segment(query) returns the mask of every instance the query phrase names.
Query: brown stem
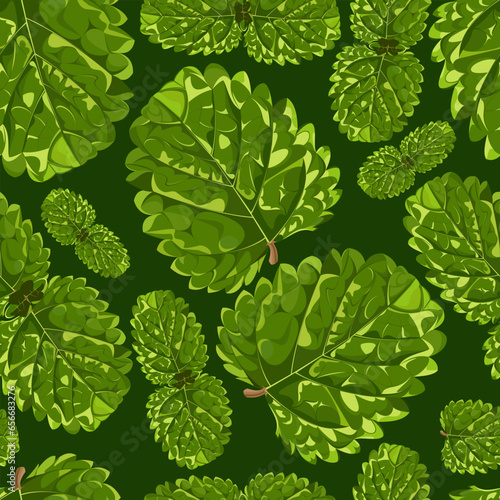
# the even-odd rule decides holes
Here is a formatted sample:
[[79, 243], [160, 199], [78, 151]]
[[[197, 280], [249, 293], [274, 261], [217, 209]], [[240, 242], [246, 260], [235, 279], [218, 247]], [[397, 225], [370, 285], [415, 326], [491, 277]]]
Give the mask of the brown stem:
[[274, 240], [271, 240], [273, 241], [267, 243], [270, 249], [269, 263], [272, 265], [276, 264], [278, 261], [278, 254], [277, 249], [276, 249]]
[[16, 469], [15, 476], [15, 486], [14, 490], [21, 489], [21, 482], [22, 478], [26, 471], [25, 467], [20, 467]]
[[245, 396], [248, 398], [255, 398], [259, 397], [263, 395], [268, 395], [267, 391], [265, 387], [259, 390], [247, 389], [243, 391]]
[[440, 434], [444, 436], [444, 437], [448, 437], [448, 434], [446, 433], [442, 430], [440, 430]]

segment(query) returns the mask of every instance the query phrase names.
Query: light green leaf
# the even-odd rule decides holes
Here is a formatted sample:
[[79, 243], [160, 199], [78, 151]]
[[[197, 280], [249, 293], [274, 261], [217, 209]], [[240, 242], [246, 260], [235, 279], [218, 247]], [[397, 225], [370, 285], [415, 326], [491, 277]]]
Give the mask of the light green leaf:
[[82, 165], [113, 143], [115, 136], [113, 122], [123, 119], [128, 113], [126, 102], [133, 95], [123, 81], [132, 74], [132, 65], [124, 54], [132, 48], [134, 40], [119, 28], [127, 19], [122, 12], [112, 6], [117, 0], [95, 1], [88, 0], [41, 0], [36, 2], [24, 0], [3, 0], [0, 9], [0, 116], [0, 152], [5, 170], [11, 175], [17, 177], [27, 170], [33, 180], [42, 182]]
[[110, 277], [115, 278], [123, 274], [130, 266], [128, 253], [118, 237], [114, 233], [104, 226], [99, 224], [95, 224], [84, 233], [83, 240], [76, 243], [75, 250], [76, 254], [88, 268], [104, 277]]
[[376, 450], [371, 451], [368, 462], [363, 463], [363, 474], [358, 475], [359, 486], [354, 487], [353, 496], [355, 500], [428, 500], [430, 488], [426, 483], [428, 478], [427, 469], [424, 465], [419, 463], [419, 454], [403, 446], [384, 443]]
[[191, 469], [210, 463], [223, 453], [223, 446], [229, 442], [231, 421], [230, 416], [232, 411], [228, 406], [229, 401], [225, 395], [226, 391], [222, 386], [222, 382], [206, 374], [201, 374], [193, 383], [187, 384], [181, 389], [174, 387], [165, 386], [156, 390], [150, 397], [147, 405], [149, 409], [148, 415], [151, 419], [151, 429], [155, 430], [155, 440], [162, 443], [162, 451], [168, 451], [169, 459], [175, 459], [178, 466], [186, 466]]
[[0, 467], [4, 467], [6, 464], [11, 454], [11, 450], [16, 453], [20, 450], [19, 442], [19, 436], [17, 428], [14, 423], [15, 421], [8, 418], [7, 410], [3, 409], [0, 409]]
[[289, 453], [299, 452], [306, 460], [314, 463], [317, 457], [330, 462], [338, 461], [338, 451], [353, 453], [359, 452], [358, 439], [379, 439], [383, 434], [379, 423], [398, 420], [407, 415], [408, 409], [402, 398], [419, 394], [425, 390], [418, 378], [435, 372], [438, 365], [430, 358], [445, 345], [445, 336], [436, 329], [443, 320], [443, 312], [417, 280], [385, 255], [374, 255], [366, 261], [357, 251], [350, 249], [342, 255], [333, 250], [324, 263], [314, 257], [305, 258], [297, 269], [285, 264], [279, 266], [273, 282], [263, 278], [258, 282], [254, 294], [242, 292], [236, 302], [235, 310], [224, 309], [221, 316], [224, 326], [220, 328], [218, 352], [228, 371], [246, 383], [262, 389], [244, 391], [247, 397], [265, 396], [277, 421], [277, 432]]
[[51, 251], [43, 247], [43, 241], [40, 233], [33, 233], [33, 227], [30, 220], [23, 220], [20, 207], [16, 204], [9, 205], [4, 195], [0, 192], [0, 317], [4, 314], [9, 301], [9, 296], [23, 285], [26, 281], [33, 280], [36, 287], [45, 282], [50, 264], [48, 260]]
[[252, 91], [247, 74], [241, 71], [231, 79], [221, 66], [210, 64], [203, 74], [193, 67], [185, 68], [153, 97], [131, 129], [131, 136], [138, 148], [132, 151], [127, 158], [127, 166], [132, 171], [127, 180], [140, 190], [135, 199], [137, 207], [148, 216], [143, 225], [143, 231], [162, 240], [158, 247], [158, 252], [175, 258], [171, 268], [180, 275], [190, 276], [190, 287], [196, 289], [208, 288], [210, 292], [225, 290], [230, 293], [251, 282], [259, 270], [269, 249], [272, 264], [278, 259], [275, 244], [300, 231], [313, 230], [332, 215], [327, 211], [339, 200], [340, 192], [334, 189], [340, 176], [337, 168], [326, 169], [330, 159], [330, 150], [324, 146], [316, 150], [314, 126], [308, 124], [299, 129], [295, 109], [287, 99], [273, 106], [269, 90], [264, 84]]
[[485, 365], [491, 365], [491, 375], [494, 380], [498, 380], [500, 377], [500, 325], [496, 325], [488, 332], [490, 336], [486, 341], [482, 349], [487, 351], [485, 355]]
[[314, 55], [321, 56], [325, 50], [331, 50], [334, 46], [334, 41], [340, 38], [340, 18], [335, 0], [315, 0], [304, 2], [300, 0], [257, 0], [249, 3], [244, 0], [240, 3], [235, 1], [223, 0], [144, 0], [141, 12], [141, 30], [152, 43], [161, 43], [164, 49], [172, 48], [176, 51], [186, 50], [188, 54], [204, 54], [229, 52], [239, 45], [240, 39], [244, 37], [249, 56], [254, 57], [259, 62], [263, 60], [269, 65], [274, 61], [283, 66], [287, 61], [298, 65], [303, 59], [311, 60]]
[[76, 433], [81, 429], [93, 431], [115, 411], [130, 387], [126, 374], [131, 368], [130, 351], [123, 346], [125, 335], [116, 327], [120, 318], [106, 311], [108, 304], [97, 299], [98, 291], [85, 286], [85, 278], [55, 277], [48, 284], [41, 301], [33, 306], [33, 311], [26, 316], [0, 322], [0, 370], [5, 394], [10, 385], [16, 385], [16, 401], [20, 411], [26, 411], [31, 407], [37, 421], [47, 418], [51, 428], [55, 429], [62, 425], [69, 433]]
[[[40, 500], [53, 498], [59, 500], [117, 500], [121, 498], [116, 489], [105, 483], [110, 473], [106, 469], [93, 467], [93, 462], [85, 460], [78, 460], [74, 454], [66, 454], [59, 457], [52, 456], [36, 467], [33, 471], [22, 483], [22, 489], [11, 493], [7, 489], [0, 490], [0, 499], [13, 500], [28, 498], [35, 500]], [[18, 493], [22, 490], [22, 496]]]
[[498, 500], [500, 497], [500, 488], [496, 489], [487, 490], [473, 486], [467, 490], [462, 490], [456, 491], [450, 494], [450, 498], [454, 500]]
[[500, 71], [500, 25], [497, 20], [500, 15], [500, 0], [456, 0], [439, 6], [435, 13], [440, 19], [431, 27], [429, 37], [439, 40], [432, 54], [434, 62], [444, 62], [439, 82], [441, 88], [453, 88], [451, 103], [452, 116], [458, 120], [470, 118], [469, 134], [472, 141], [478, 141], [485, 138], [485, 158], [493, 160], [500, 156], [500, 89], [498, 82]]
[[358, 176], [358, 184], [372, 198], [384, 199], [396, 196], [410, 188], [414, 182], [416, 172], [425, 172], [432, 169], [443, 161], [453, 149], [456, 138], [455, 133], [448, 123], [439, 121], [430, 123], [416, 129], [403, 139], [400, 145], [399, 152], [394, 146], [385, 146], [369, 157], [360, 169]]
[[500, 407], [494, 407], [490, 404], [479, 401], [466, 401], [461, 400], [457, 402], [450, 402], [441, 413], [441, 425], [444, 430], [445, 442], [442, 452], [442, 458], [445, 466], [453, 472], [476, 474], [475, 472], [487, 473], [489, 469], [497, 470], [500, 460]]
[[196, 320], [195, 314], [189, 311], [189, 305], [181, 298], [176, 298], [172, 291], [156, 291], [138, 297], [137, 305], [133, 307], [134, 318], [130, 321], [133, 327], [132, 334], [136, 342], [132, 345], [138, 354], [137, 358], [147, 379], [156, 384], [164, 385], [169, 383], [175, 374], [190, 370], [196, 375], [202, 371], [208, 359], [206, 353], [207, 349], [204, 343], [204, 337], [201, 333], [201, 326]]
[[457, 174], [450, 172], [427, 183], [412, 196], [407, 199], [406, 207], [411, 216], [405, 218], [404, 224], [413, 237], [408, 241], [410, 246], [421, 253], [417, 258], [418, 262], [429, 269], [425, 277], [434, 285], [442, 289], [441, 298], [455, 303], [455, 310], [466, 314], [466, 319], [483, 324], [500, 320], [500, 246], [498, 236], [498, 229], [500, 225], [500, 197], [498, 193], [492, 194], [487, 182], [482, 183], [475, 177], [470, 177], [463, 181]]
[[188, 499], [211, 500], [244, 500], [242, 494], [236, 485], [229, 480], [223, 480], [217, 477], [213, 479], [207, 477], [199, 478], [195, 476], [191, 476], [187, 479], [179, 479], [174, 483], [167, 483], [157, 486], [155, 493], [146, 495], [145, 500], [184, 500]]
[[332, 108], [335, 112], [334, 120], [339, 122], [339, 132], [346, 133], [350, 141], [377, 142], [391, 139], [394, 133], [402, 131], [407, 124], [407, 118], [413, 115], [414, 109], [420, 102], [417, 94], [421, 92], [420, 84], [423, 80], [421, 73], [423, 68], [416, 57], [410, 51], [393, 55], [389, 54], [379, 55], [372, 49], [362, 46], [347, 46], [339, 53], [333, 67], [334, 73], [330, 79], [333, 83], [329, 95], [333, 99]]
[[42, 204], [42, 218], [49, 233], [62, 245], [74, 245], [94, 223], [96, 216], [95, 211], [89, 203], [80, 195], [65, 189], [59, 188], [51, 191], [44, 200]]
[[356, 0], [350, 4], [354, 15], [351, 15], [352, 29], [356, 38], [367, 44], [376, 42], [380, 39], [397, 40], [405, 47], [410, 47], [422, 39], [422, 33], [426, 27], [425, 22], [428, 16], [427, 10], [431, 4], [431, 0]]

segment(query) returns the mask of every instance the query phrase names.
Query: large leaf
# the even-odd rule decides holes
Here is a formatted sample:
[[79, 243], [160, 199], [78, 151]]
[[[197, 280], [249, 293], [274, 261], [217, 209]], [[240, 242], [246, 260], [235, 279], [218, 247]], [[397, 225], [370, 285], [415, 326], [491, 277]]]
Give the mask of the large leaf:
[[500, 13], [500, 0], [457, 0], [440, 5], [434, 14], [440, 18], [431, 28], [429, 36], [439, 40], [433, 51], [433, 60], [444, 63], [439, 83], [441, 88], [453, 87], [451, 102], [451, 111], [454, 118], [459, 119], [471, 118], [469, 132], [471, 140], [478, 141], [485, 138], [485, 157], [494, 160], [500, 156], [500, 88], [499, 84], [500, 70], [500, 24], [498, 20]]
[[226, 391], [222, 386], [222, 382], [206, 374], [202, 374], [193, 382], [185, 385], [181, 388], [165, 386], [156, 390], [150, 397], [147, 405], [149, 409], [148, 415], [151, 419], [151, 427], [155, 432], [155, 438], [157, 442], [161, 442], [163, 451], [168, 451], [169, 459], [175, 459], [178, 466], [186, 466], [191, 469], [210, 463], [223, 453], [223, 448], [229, 441], [231, 421], [230, 416], [232, 411], [228, 406], [229, 401], [225, 395]]
[[15, 425], [15, 416], [8, 415], [6, 409], [0, 409], [0, 467], [4, 467], [13, 452], [17, 453], [20, 449], [19, 442], [19, 436], [17, 428]]
[[9, 205], [4, 195], [0, 192], [0, 316], [2, 316], [5, 308], [9, 302], [9, 296], [28, 281], [35, 280], [37, 286], [44, 282], [48, 275], [48, 269], [50, 264], [48, 260], [50, 253], [48, 249], [43, 248], [43, 241], [39, 233], [34, 233], [31, 221], [23, 220], [20, 206], [15, 204]]
[[64, 173], [83, 164], [96, 156], [98, 151], [107, 148], [115, 139], [114, 122], [125, 117], [129, 110], [125, 102], [133, 95], [122, 81], [130, 76], [132, 69], [129, 59], [124, 55], [133, 45], [133, 39], [118, 27], [127, 20], [122, 12], [111, 5], [117, 0], [63, 0], [57, 3], [50, 0], [31, 1], [23, 0], [3, 0], [0, 9], [0, 149], [5, 170], [12, 176], [18, 176], [27, 170], [30, 177], [39, 182], [46, 181], [55, 175]]
[[347, 46], [337, 56], [338, 60], [333, 65], [334, 73], [330, 79], [333, 83], [329, 95], [333, 99], [332, 108], [335, 112], [334, 120], [339, 122], [339, 131], [347, 134], [350, 141], [378, 142], [391, 139], [394, 133], [402, 131], [407, 124], [407, 118], [413, 115], [414, 109], [420, 102], [417, 94], [421, 92], [420, 84], [423, 80], [421, 73], [423, 68], [416, 57], [409, 51], [395, 55], [387, 54], [379, 54], [374, 50], [364, 46]]
[[304, 2], [300, 0], [259, 0], [241, 3], [230, 0], [144, 0], [141, 12], [141, 31], [154, 43], [161, 43], [164, 49], [172, 48], [176, 51], [186, 50], [188, 54], [204, 54], [228, 52], [238, 46], [243, 35], [250, 56], [270, 64], [274, 61], [282, 65], [287, 61], [298, 64], [304, 59], [311, 60], [314, 55], [322, 56], [324, 51], [334, 48], [334, 41], [340, 37], [340, 18], [335, 0], [315, 0]]
[[383, 442], [377, 450], [373, 450], [370, 454], [368, 462], [363, 463], [363, 473], [358, 476], [359, 485], [353, 489], [353, 496], [355, 500], [427, 500], [431, 488], [426, 484], [428, 477], [426, 466], [419, 463], [419, 454], [401, 445], [390, 445]]
[[496, 323], [500, 318], [500, 245], [498, 236], [500, 224], [500, 202], [498, 193], [492, 194], [487, 182], [482, 183], [475, 177], [470, 177], [463, 181], [457, 174], [450, 172], [427, 183], [412, 196], [407, 199], [406, 207], [411, 216], [405, 218], [405, 226], [412, 236], [409, 245], [421, 253], [417, 258], [418, 262], [429, 269], [426, 276], [431, 283], [443, 289], [441, 298], [455, 303], [455, 310], [466, 314], [467, 319], [484, 324], [490, 321]]
[[78, 460], [74, 454], [66, 454], [59, 457], [52, 456], [36, 467], [33, 471], [22, 483], [21, 496], [18, 490], [10, 492], [5, 488], [0, 489], [0, 499], [10, 500], [25, 499], [42, 500], [51, 498], [59, 500], [117, 500], [121, 498], [116, 489], [105, 483], [110, 473], [106, 469], [93, 467], [93, 462], [85, 460]]
[[122, 346], [126, 336], [116, 327], [120, 318], [106, 311], [108, 304], [97, 299], [98, 291], [85, 286], [85, 278], [55, 277], [48, 284], [41, 301], [33, 305], [33, 311], [26, 316], [0, 322], [0, 370], [5, 394], [8, 386], [16, 385], [16, 403], [23, 412], [31, 407], [37, 420], [47, 419], [52, 429], [62, 426], [70, 433], [76, 433], [82, 428], [88, 431], [93, 431], [116, 410], [130, 386], [126, 374], [131, 368], [130, 351]]
[[445, 336], [436, 329], [443, 320], [443, 312], [415, 278], [385, 255], [374, 255], [366, 261], [357, 251], [350, 249], [341, 256], [334, 249], [323, 264], [315, 257], [304, 259], [297, 270], [288, 265], [280, 265], [273, 282], [261, 278], [253, 295], [242, 291], [233, 310], [225, 308], [222, 313], [223, 327], [218, 331], [221, 342], [218, 352], [228, 370], [246, 383], [263, 389], [244, 391], [248, 398], [265, 395], [277, 422], [277, 432], [290, 454], [297, 450], [306, 460], [314, 463], [317, 457], [330, 462], [338, 461], [338, 451], [353, 453], [359, 452], [358, 439], [379, 439], [383, 434], [379, 423], [402, 419], [409, 411], [402, 398], [420, 394], [425, 387], [417, 378], [437, 371], [436, 363], [429, 357], [441, 350], [445, 343]]
[[231, 79], [222, 67], [212, 64], [202, 74], [194, 68], [185, 68], [153, 97], [131, 129], [131, 136], [138, 149], [132, 150], [127, 159], [127, 166], [132, 171], [127, 180], [140, 190], [135, 199], [137, 207], [148, 216], [143, 227], [143, 231], [162, 240], [158, 247], [159, 252], [175, 258], [172, 267], [177, 273], [191, 277], [190, 288], [233, 292], [252, 281], [262, 264], [269, 248], [273, 264], [277, 259], [275, 244], [299, 231], [312, 230], [331, 215], [327, 210], [337, 202], [340, 194], [335, 188], [340, 173], [337, 168], [326, 169], [330, 158], [330, 149], [323, 147], [316, 150], [314, 126], [308, 124], [299, 129], [295, 109], [287, 99], [273, 106], [268, 88], [262, 84], [252, 91], [246, 72], [239, 73]]
[[442, 458], [446, 467], [454, 472], [475, 474], [475, 471], [485, 473], [490, 469], [496, 470], [500, 464], [500, 407], [494, 407], [490, 404], [479, 401], [466, 401], [461, 400], [457, 402], [450, 402], [441, 413], [441, 425], [444, 430], [445, 444], [442, 453]]
[[369, 157], [360, 169], [358, 176], [358, 184], [372, 198], [384, 199], [399, 195], [413, 185], [416, 172], [426, 172], [444, 161], [453, 148], [456, 137], [454, 132], [448, 123], [439, 121], [430, 123], [416, 129], [403, 139], [400, 145], [399, 152], [394, 146], [385, 146]]
[[497, 500], [500, 496], [500, 488], [488, 490], [473, 486], [467, 490], [462, 490], [456, 491], [450, 494], [450, 498], [454, 500]]
[[353, 15], [351, 15], [352, 29], [356, 38], [365, 43], [376, 42], [383, 38], [389, 40], [395, 39], [406, 47], [412, 46], [422, 38], [422, 33], [426, 27], [425, 21], [428, 16], [427, 10], [431, 4], [431, 0], [357, 0], [351, 3]]

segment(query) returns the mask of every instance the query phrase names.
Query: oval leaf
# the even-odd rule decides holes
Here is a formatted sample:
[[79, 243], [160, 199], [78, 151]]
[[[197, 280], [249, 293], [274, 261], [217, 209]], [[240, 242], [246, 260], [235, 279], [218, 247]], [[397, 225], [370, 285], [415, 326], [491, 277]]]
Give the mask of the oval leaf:
[[417, 280], [385, 255], [376, 255], [365, 261], [357, 251], [350, 249], [342, 255], [333, 250], [323, 264], [315, 257], [306, 258], [296, 270], [287, 264], [280, 266], [272, 283], [266, 279], [259, 280], [254, 295], [242, 291], [233, 310], [223, 309], [218, 352], [228, 370], [246, 383], [263, 389], [244, 391], [248, 397], [264, 395], [277, 421], [277, 432], [290, 454], [297, 450], [306, 460], [314, 463], [317, 457], [330, 462], [338, 461], [338, 450], [354, 454], [359, 451], [358, 438], [379, 439], [383, 434], [379, 423], [401, 419], [409, 412], [402, 398], [420, 394], [425, 387], [417, 378], [437, 371], [437, 365], [430, 357], [441, 350], [445, 343], [445, 336], [436, 329], [443, 320], [443, 312]]

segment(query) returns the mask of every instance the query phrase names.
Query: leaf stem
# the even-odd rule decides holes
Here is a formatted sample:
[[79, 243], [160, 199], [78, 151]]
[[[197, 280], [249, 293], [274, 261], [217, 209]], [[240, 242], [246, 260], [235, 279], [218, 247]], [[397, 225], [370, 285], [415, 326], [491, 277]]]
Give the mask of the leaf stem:
[[270, 253], [269, 258], [269, 262], [271, 265], [275, 265], [278, 261], [278, 252], [276, 248], [274, 240], [270, 241], [272, 242], [267, 242], [268, 247], [269, 245]]
[[255, 398], [259, 397], [263, 395], [267, 395], [268, 394], [265, 386], [263, 388], [259, 390], [249, 389], [245, 389], [243, 392], [246, 398]]
[[440, 434], [444, 436], [444, 437], [448, 437], [449, 435], [442, 430], [440, 430]]
[[18, 468], [17, 468], [15, 473], [15, 477], [14, 482], [15, 480], [15, 486], [14, 490], [20, 489], [18, 490], [22, 490], [21, 483], [22, 478], [26, 471], [25, 467], [20, 467]]

